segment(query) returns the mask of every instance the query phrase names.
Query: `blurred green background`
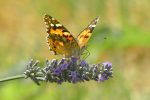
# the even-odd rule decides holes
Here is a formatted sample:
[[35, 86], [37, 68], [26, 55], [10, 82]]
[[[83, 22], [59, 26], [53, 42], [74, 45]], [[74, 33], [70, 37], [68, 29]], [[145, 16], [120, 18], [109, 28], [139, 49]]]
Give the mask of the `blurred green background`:
[[29, 79], [25, 80], [24, 79], [20, 80], [12, 81], [4, 83], [0, 83], [0, 100], [69, 100], [150, 100], [150, 77], [149, 79], [150, 68], [150, 0], [89, 0], [0, 0], [0, 76], [1, 78], [18, 74], [21, 74], [25, 69], [26, 65], [31, 58], [40, 60], [41, 67], [43, 65], [46, 58], [50, 59], [57, 58], [61, 58], [61, 56], [55, 56], [48, 50], [48, 46], [46, 42], [46, 29], [43, 20], [44, 14], [49, 14], [57, 19], [66, 27], [71, 31], [74, 36], [75, 36], [87, 26], [90, 22], [93, 19], [97, 16], [100, 16], [100, 20], [98, 23], [88, 44], [88, 49], [90, 52], [90, 56], [86, 60], [90, 63], [97, 63], [107, 61], [113, 62], [114, 72], [114, 78], [111, 79], [103, 83], [99, 83], [92, 81], [83, 83], [73, 84], [64, 83], [61, 85], [46, 83], [42, 83], [42, 85], [38, 86]]

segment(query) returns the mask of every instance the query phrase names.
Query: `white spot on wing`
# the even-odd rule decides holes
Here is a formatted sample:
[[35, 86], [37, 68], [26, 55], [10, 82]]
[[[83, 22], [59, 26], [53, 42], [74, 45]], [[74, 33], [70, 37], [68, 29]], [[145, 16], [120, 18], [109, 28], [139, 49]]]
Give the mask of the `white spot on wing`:
[[46, 28], [49, 28], [49, 25], [46, 25]]
[[52, 20], [55, 20], [55, 18], [52, 18]]
[[55, 25], [51, 23], [50, 26], [53, 27]]
[[89, 27], [96, 27], [95, 23], [94, 25], [90, 25]]
[[63, 25], [60, 24], [56, 24], [56, 27], [61, 27]]
[[46, 32], [49, 32], [49, 29], [46, 29]]
[[43, 22], [46, 24], [47, 24], [47, 22]]

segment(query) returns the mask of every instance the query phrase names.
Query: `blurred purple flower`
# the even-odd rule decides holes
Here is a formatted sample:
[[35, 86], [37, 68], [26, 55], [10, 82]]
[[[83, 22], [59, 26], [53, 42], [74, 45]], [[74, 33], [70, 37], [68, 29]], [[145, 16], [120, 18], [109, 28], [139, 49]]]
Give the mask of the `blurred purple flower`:
[[112, 67], [112, 63], [110, 62], [106, 62], [102, 63], [103, 67], [107, 69], [111, 69]]
[[66, 58], [62, 58], [61, 61], [61, 63], [64, 63], [65, 59]]
[[59, 66], [58, 68], [54, 69], [54, 73], [55, 75], [59, 75], [61, 72], [61, 70]]
[[108, 77], [104, 72], [103, 74], [99, 74], [98, 76], [98, 80], [99, 82], [103, 82], [108, 79]]
[[80, 63], [81, 66], [84, 66], [88, 63], [84, 60], [82, 60]]
[[71, 57], [71, 61], [74, 63], [76, 63], [78, 59], [79, 58], [73, 57]]
[[77, 75], [76, 71], [71, 71], [71, 77], [72, 83], [76, 83], [77, 81]]
[[98, 81], [102, 82], [109, 79], [109, 77], [112, 77], [112, 63], [108, 62], [104, 62], [103, 64], [102, 62], [102, 66], [103, 70], [102, 73], [98, 75]]
[[101, 64], [88, 64], [85, 60], [81, 60], [81, 62], [78, 58], [73, 57], [69, 58], [62, 58], [60, 62], [58, 64], [58, 60], [55, 59], [51, 61], [47, 60], [46, 62], [46, 66], [43, 68], [38, 67], [38, 62], [36, 62], [30, 61], [28, 65], [27, 64], [27, 69], [24, 73], [27, 79], [29, 77], [35, 82], [39, 85], [39, 81], [54, 82], [60, 84], [64, 82], [69, 82], [74, 83], [87, 81], [94, 80], [99, 82], [103, 82], [107, 80], [112, 77], [113, 72], [112, 69], [112, 63], [108, 62], [105, 62]]
[[64, 63], [60, 65], [60, 69], [62, 70], [66, 70], [69, 64], [65, 61]]

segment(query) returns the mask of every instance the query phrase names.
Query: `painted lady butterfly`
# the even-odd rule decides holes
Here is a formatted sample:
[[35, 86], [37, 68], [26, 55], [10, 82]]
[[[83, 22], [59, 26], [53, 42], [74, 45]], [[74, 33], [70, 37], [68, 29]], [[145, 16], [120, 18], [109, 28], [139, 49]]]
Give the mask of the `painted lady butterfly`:
[[84, 51], [87, 43], [90, 38], [95, 27], [97, 22], [98, 22], [99, 18], [100, 17], [95, 18], [81, 33], [76, 37], [78, 38], [74, 38], [70, 32], [62, 25], [55, 19], [49, 15], [45, 15], [44, 19], [46, 26], [47, 30], [46, 30], [48, 34], [47, 39], [48, 45], [49, 43], [50, 51], [53, 51], [55, 55], [61, 54], [65, 56], [65, 57], [69, 57], [73, 56], [79, 58], [80, 58], [81, 54], [83, 54]]

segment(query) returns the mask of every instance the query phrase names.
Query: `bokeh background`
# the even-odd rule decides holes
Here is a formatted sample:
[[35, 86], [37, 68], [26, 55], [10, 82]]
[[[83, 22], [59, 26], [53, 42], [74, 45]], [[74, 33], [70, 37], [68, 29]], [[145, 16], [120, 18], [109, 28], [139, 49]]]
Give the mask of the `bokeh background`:
[[20, 74], [25, 70], [26, 65], [31, 58], [35, 59], [40, 61], [41, 66], [44, 65], [45, 59], [61, 58], [61, 56], [55, 56], [48, 50], [48, 46], [46, 43], [46, 29], [43, 20], [44, 14], [49, 14], [57, 19], [66, 27], [71, 31], [74, 36], [75, 36], [87, 26], [90, 22], [93, 19], [97, 16], [100, 16], [100, 20], [97, 25], [90, 40], [88, 44], [88, 49], [90, 52], [90, 56], [86, 60], [90, 63], [97, 63], [107, 61], [113, 62], [114, 72], [114, 77], [107, 81], [102, 83], [98, 83], [93, 81], [83, 83], [73, 84], [64, 83], [61, 85], [46, 83], [42, 83], [42, 85], [38, 86], [29, 79], [25, 80], [24, 79], [20, 80], [6, 82], [4, 83], [0, 83], [0, 100], [69, 100], [150, 100], [150, 49], [150, 0], [89, 0], [0, 0], [0, 78]]

